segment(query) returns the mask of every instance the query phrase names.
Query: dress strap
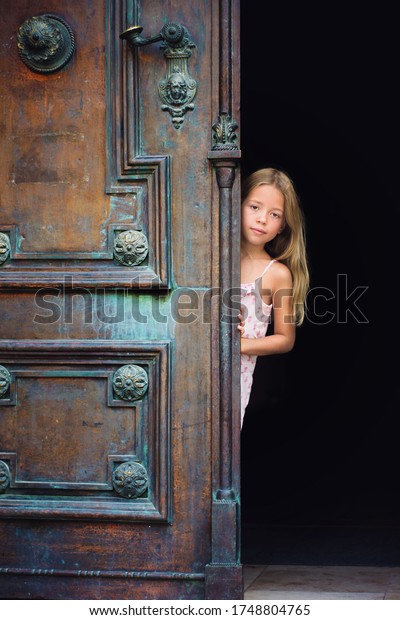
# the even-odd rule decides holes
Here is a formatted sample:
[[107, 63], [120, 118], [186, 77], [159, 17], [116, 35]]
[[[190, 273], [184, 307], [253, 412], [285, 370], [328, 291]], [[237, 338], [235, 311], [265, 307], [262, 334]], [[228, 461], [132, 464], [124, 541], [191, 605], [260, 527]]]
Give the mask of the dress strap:
[[262, 273], [257, 279], [262, 278], [263, 276], [271, 266], [275, 261], [276, 263], [276, 259], [272, 259], [267, 265], [265, 269], [264, 269]]

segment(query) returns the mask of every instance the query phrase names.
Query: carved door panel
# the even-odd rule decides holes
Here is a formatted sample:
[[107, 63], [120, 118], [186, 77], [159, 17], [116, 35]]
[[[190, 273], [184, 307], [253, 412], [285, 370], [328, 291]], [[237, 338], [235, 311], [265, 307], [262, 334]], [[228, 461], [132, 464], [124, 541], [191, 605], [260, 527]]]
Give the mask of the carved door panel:
[[1, 57], [0, 278], [1, 321], [0, 366], [0, 585], [2, 598], [80, 598], [95, 599], [240, 598], [242, 589], [238, 547], [238, 388], [230, 379], [237, 371], [238, 334], [228, 317], [226, 297], [238, 274], [238, 255], [230, 246], [238, 228], [238, 36], [238, 1], [86, 0], [65, 3], [58, 0], [3, 0], [0, 19], [2, 47]]

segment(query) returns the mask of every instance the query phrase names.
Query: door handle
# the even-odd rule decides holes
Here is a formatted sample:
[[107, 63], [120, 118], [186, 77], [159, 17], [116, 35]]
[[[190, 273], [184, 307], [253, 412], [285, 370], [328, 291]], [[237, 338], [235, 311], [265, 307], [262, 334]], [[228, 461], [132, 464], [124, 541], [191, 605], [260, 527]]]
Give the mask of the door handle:
[[128, 41], [130, 45], [142, 46], [163, 40], [167, 44], [176, 47], [182, 47], [182, 45], [185, 35], [188, 40], [188, 34], [186, 28], [182, 25], [170, 22], [165, 24], [159, 33], [153, 36], [147, 37], [142, 37], [141, 34], [143, 27], [139, 26], [132, 26], [121, 33], [120, 38]]
[[185, 26], [170, 21], [164, 25], [157, 35], [145, 37], [141, 35], [143, 28], [139, 26], [132, 26], [120, 33], [120, 38], [127, 41], [132, 50], [136, 47], [141, 47], [155, 42], [162, 41], [161, 47], [164, 51], [164, 55], [167, 61], [167, 75], [158, 83], [158, 91], [162, 104], [160, 108], [164, 111], [168, 111], [172, 118], [172, 122], [178, 130], [182, 125], [187, 111], [192, 111], [195, 107], [193, 103], [197, 93], [197, 83], [189, 74], [188, 61], [192, 54], [192, 49], [195, 45]]

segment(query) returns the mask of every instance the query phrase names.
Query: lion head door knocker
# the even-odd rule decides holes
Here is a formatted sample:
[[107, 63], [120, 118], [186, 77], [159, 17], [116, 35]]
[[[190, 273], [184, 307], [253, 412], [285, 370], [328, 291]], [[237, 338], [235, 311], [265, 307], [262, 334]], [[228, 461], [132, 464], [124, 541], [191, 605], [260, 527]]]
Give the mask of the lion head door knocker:
[[1, 398], [6, 394], [10, 387], [11, 383], [11, 376], [9, 372], [5, 367], [0, 365], [0, 398]]
[[114, 392], [120, 399], [128, 401], [133, 401], [141, 399], [147, 391], [148, 387], [148, 375], [144, 369], [136, 365], [126, 365], [119, 368], [114, 374], [112, 384]]
[[113, 486], [115, 491], [124, 498], [130, 499], [134, 499], [143, 495], [147, 491], [148, 485], [148, 475], [144, 466], [137, 462], [127, 462], [119, 465], [113, 472]]
[[0, 232], [0, 266], [2, 266], [7, 260], [9, 258], [11, 249], [10, 248], [10, 241], [8, 236], [4, 233]]
[[138, 265], [144, 261], [148, 254], [148, 241], [145, 235], [139, 231], [133, 230], [127, 230], [116, 235], [114, 241], [114, 258], [122, 265], [130, 267]]
[[168, 111], [171, 116], [174, 125], [177, 129], [182, 125], [186, 112], [194, 109], [193, 101], [197, 92], [197, 82], [189, 76], [188, 61], [191, 55], [190, 48], [195, 46], [186, 35], [186, 41], [184, 47], [176, 47], [170, 43], [164, 43], [165, 50], [164, 54], [167, 59], [167, 74], [165, 78], [159, 82], [159, 95], [163, 104], [160, 108], [164, 111]]
[[192, 54], [191, 50], [195, 46], [185, 26], [171, 22], [164, 25], [159, 34], [152, 37], [140, 37], [143, 28], [139, 26], [134, 26], [124, 31], [119, 37], [127, 40], [132, 47], [145, 45], [158, 41], [162, 41], [161, 48], [165, 50], [164, 55], [167, 61], [167, 74], [159, 83], [158, 89], [160, 98], [162, 102], [161, 109], [170, 113], [174, 127], [180, 128], [184, 120], [186, 112], [194, 109], [193, 101], [197, 93], [197, 83], [189, 74], [188, 61]]
[[18, 51], [23, 62], [33, 71], [44, 74], [48, 74], [58, 71], [68, 63], [72, 56], [75, 50], [75, 37], [69, 25], [61, 18], [57, 16], [49, 14], [44, 14], [39, 16], [34, 16], [25, 20], [18, 30], [17, 39]]

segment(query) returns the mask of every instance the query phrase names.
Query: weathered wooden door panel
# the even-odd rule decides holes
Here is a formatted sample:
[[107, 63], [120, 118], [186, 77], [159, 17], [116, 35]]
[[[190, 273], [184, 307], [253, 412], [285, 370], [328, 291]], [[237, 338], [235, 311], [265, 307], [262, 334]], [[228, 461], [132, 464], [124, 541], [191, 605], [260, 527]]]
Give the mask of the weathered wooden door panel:
[[[238, 256], [229, 247], [229, 237], [237, 232], [238, 184], [234, 177], [239, 153], [233, 117], [238, 114], [237, 86], [237, 1], [209, 2], [102, 0], [63, 3], [58, 0], [6, 1], [0, 19], [4, 47], [0, 59], [1, 80], [0, 255], [1, 312], [0, 367], [0, 578], [2, 597], [19, 598], [226, 598], [241, 596], [241, 574], [238, 553], [238, 394], [230, 379], [236, 363], [234, 329], [228, 322], [218, 325], [224, 310], [221, 291], [235, 283]], [[169, 22], [177, 23], [160, 42], [136, 46], [119, 35], [139, 22], [145, 36], [156, 35]], [[61, 36], [65, 46], [65, 28], [71, 36], [70, 56], [60, 70], [46, 71], [63, 50], [57, 46]], [[182, 25], [184, 36], [178, 44], [173, 38]]]
[[[12, 260], [3, 266], [2, 282], [14, 287], [67, 283], [84, 284], [89, 287], [127, 285], [140, 280], [142, 285], [164, 286], [168, 284], [168, 270], [169, 154], [126, 160], [128, 141], [137, 141], [133, 134], [141, 129], [134, 117], [132, 87], [121, 94], [123, 80], [129, 69], [121, 60], [121, 44], [117, 47], [121, 16], [114, 2], [88, 1], [71, 6], [65, 18], [76, 36], [76, 49], [70, 61], [61, 71], [44, 75], [27, 69], [19, 57], [17, 44], [32, 55], [29, 37], [34, 26], [29, 17], [61, 12], [59, 2], [21, 2], [7, 15], [3, 15], [5, 34], [9, 34], [9, 52], [2, 57], [4, 123], [3, 142], [4, 164], [1, 169], [3, 233], [8, 235]], [[120, 235], [127, 231], [138, 231], [145, 235], [148, 253], [130, 256], [126, 249], [126, 240]], [[131, 131], [124, 131], [121, 110], [126, 102]], [[41, 29], [53, 27], [42, 20]], [[25, 23], [25, 35], [18, 28]]]
[[[14, 516], [44, 518], [82, 519], [88, 516], [100, 519], [139, 520], [167, 522], [171, 517], [170, 493], [169, 386], [169, 343], [143, 342], [134, 344], [123, 341], [96, 341], [79, 345], [72, 341], [58, 340], [56, 350], [52, 341], [34, 341], [29, 343], [10, 341], [2, 341], [2, 358], [6, 369], [13, 374], [8, 391], [0, 401], [2, 407], [2, 446], [12, 446], [13, 450], [0, 452], [0, 460], [9, 479], [5, 495], [0, 496], [0, 514], [7, 517]], [[135, 475], [130, 484], [124, 485], [124, 479], [132, 468]], [[30, 496], [29, 491], [40, 491], [40, 495]], [[144, 464], [135, 469], [130, 463]]]

